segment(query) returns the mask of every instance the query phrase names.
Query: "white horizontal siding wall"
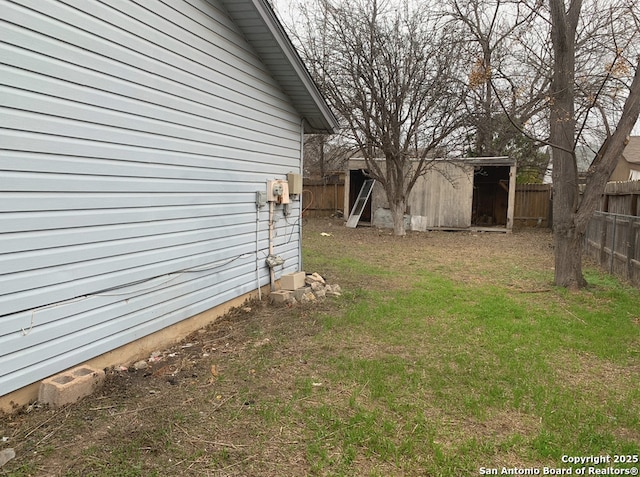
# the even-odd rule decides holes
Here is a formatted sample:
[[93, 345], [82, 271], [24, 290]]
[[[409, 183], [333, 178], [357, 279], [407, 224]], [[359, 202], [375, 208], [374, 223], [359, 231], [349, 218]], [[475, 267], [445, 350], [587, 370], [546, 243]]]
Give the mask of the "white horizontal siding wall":
[[[263, 264], [268, 250], [268, 211], [260, 210], [257, 235], [255, 192], [266, 189], [266, 181], [300, 169], [300, 117], [216, 1], [194, 0], [62, 0], [0, 0], [0, 263], [0, 394], [5, 394], [256, 289], [256, 262], [260, 268], [260, 284], [268, 284], [268, 271]], [[287, 259], [283, 272], [298, 270], [299, 224], [277, 210], [276, 253]], [[294, 201], [291, 217], [299, 216], [299, 203]]]

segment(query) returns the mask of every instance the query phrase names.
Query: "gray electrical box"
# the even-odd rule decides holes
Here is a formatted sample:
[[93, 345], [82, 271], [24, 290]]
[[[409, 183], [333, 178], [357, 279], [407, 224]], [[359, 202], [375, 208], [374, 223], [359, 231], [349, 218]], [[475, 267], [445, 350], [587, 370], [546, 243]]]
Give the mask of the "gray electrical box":
[[287, 177], [289, 192], [290, 195], [302, 195], [302, 177], [300, 174], [292, 173], [287, 173]]
[[259, 208], [263, 207], [267, 205], [267, 195], [266, 191], [256, 191], [256, 204]]

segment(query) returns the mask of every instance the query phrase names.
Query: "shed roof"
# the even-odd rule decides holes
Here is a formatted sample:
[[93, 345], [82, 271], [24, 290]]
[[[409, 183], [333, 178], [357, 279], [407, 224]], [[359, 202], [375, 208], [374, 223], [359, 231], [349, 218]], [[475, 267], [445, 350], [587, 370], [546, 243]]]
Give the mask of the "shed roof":
[[[435, 161], [453, 163], [461, 163], [476, 166], [513, 166], [517, 164], [517, 159], [506, 156], [497, 156], [495, 157], [474, 157], [452, 158], [451, 159], [443, 158], [427, 159], [427, 161]], [[349, 163], [355, 164], [365, 162], [365, 157], [353, 157], [349, 159]], [[376, 158], [375, 161], [384, 161], [384, 158]]]
[[478, 166], [512, 166], [517, 164], [517, 159], [506, 156], [497, 156], [495, 157], [468, 157], [456, 159], [452, 159], [451, 162], [460, 162], [471, 165]]
[[272, 8], [266, 0], [221, 0], [229, 15], [240, 28], [246, 38], [283, 90], [290, 98], [295, 109], [303, 116], [305, 123], [305, 132], [314, 133], [332, 133], [338, 128], [338, 122], [316, 85]]

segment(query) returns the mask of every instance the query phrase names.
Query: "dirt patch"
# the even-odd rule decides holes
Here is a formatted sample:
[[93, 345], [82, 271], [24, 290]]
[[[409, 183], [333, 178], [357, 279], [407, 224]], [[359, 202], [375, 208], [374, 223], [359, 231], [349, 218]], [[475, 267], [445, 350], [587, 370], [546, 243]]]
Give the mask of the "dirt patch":
[[[428, 270], [445, 273], [452, 279], [468, 284], [492, 282], [506, 284], [515, 291], [534, 292], [549, 289], [553, 276], [553, 239], [549, 229], [526, 228], [518, 229], [511, 234], [491, 232], [443, 231], [413, 232], [408, 230], [406, 237], [396, 237], [390, 230], [371, 227], [345, 228], [341, 221], [332, 219], [315, 219], [304, 224], [308, 242], [330, 241], [336, 260], [355, 257], [363, 259], [373, 267], [372, 280], [366, 285], [375, 289], [400, 288], [404, 286], [404, 282], [385, 277], [384, 270]], [[340, 283], [353, 289], [363, 284], [350, 281], [348, 276], [340, 276]], [[326, 271], [330, 281], [333, 277], [330, 265]], [[521, 273], [528, 268], [534, 270], [529, 275]], [[369, 252], [373, 248], [377, 251], [373, 258]]]
[[513, 410], [505, 410], [493, 412], [484, 419], [480, 420], [471, 418], [463, 420], [458, 419], [453, 416], [442, 418], [443, 423], [446, 430], [446, 434], [452, 438], [451, 440], [440, 439], [439, 443], [447, 447], [451, 448], [455, 447], [455, 443], [464, 440], [475, 439], [480, 440], [489, 436], [493, 439], [499, 442], [516, 434], [529, 437], [537, 434], [541, 426], [541, 421], [529, 415], [523, 414]]
[[[583, 399], [588, 399], [592, 401], [594, 407], [606, 406], [612, 403], [621, 407], [631, 414], [637, 415], [640, 411], [640, 405], [635, 397], [636, 391], [629, 383], [640, 383], [640, 366], [635, 362], [624, 365], [617, 364], [589, 353], [572, 353], [566, 352], [554, 358], [556, 362], [553, 366], [556, 374], [556, 382], [568, 389], [572, 396], [579, 392]], [[633, 442], [640, 442], [640, 429], [617, 425], [612, 428], [611, 433], [618, 439]]]
[[[221, 475], [302, 475], [306, 472], [294, 465], [296, 461], [304, 462], [304, 452], [292, 459], [280, 459], [277, 454], [297, 437], [283, 428], [278, 436], [265, 435], [254, 415], [269, 412], [268, 405], [259, 396], [268, 396], [269, 400], [290, 399], [297, 377], [311, 375], [307, 359], [308, 338], [316, 333], [318, 324], [310, 316], [310, 307], [274, 307], [264, 302], [252, 302], [229, 313], [208, 327], [193, 334], [176, 346], [152, 354], [145, 369], [119, 368], [108, 369], [104, 385], [99, 392], [77, 404], [54, 410], [32, 406], [17, 414], [3, 417], [0, 423], [0, 434], [16, 450], [17, 456], [13, 466], [21, 462], [26, 473], [17, 475], [180, 475], [187, 470], [202, 476], [197, 470], [218, 468]], [[121, 474], [103, 469], [104, 465], [113, 466], [114, 453], [121, 453], [123, 466], [131, 460], [145, 462], [144, 472]], [[334, 305], [328, 300], [313, 307], [314, 311]], [[109, 455], [99, 458], [101, 447]], [[288, 462], [285, 469], [280, 468], [282, 462]], [[234, 468], [245, 469], [235, 474]]]
[[605, 389], [608, 393], [617, 394], [628, 389], [627, 382], [640, 382], [640, 365], [632, 364], [621, 366], [589, 353], [571, 354], [567, 353], [555, 358], [556, 363], [555, 368], [558, 382], [568, 387], [584, 389]]

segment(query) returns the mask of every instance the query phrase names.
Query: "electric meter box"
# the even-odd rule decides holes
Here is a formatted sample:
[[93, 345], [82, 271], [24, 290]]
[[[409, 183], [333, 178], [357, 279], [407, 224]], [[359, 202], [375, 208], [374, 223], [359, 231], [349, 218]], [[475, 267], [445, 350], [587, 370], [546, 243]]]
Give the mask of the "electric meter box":
[[287, 179], [289, 191], [289, 194], [294, 195], [302, 195], [302, 177], [300, 174], [292, 173], [287, 173]]
[[288, 182], [284, 180], [275, 180], [271, 181], [267, 181], [267, 202], [274, 202], [277, 204], [286, 204], [290, 203]]

